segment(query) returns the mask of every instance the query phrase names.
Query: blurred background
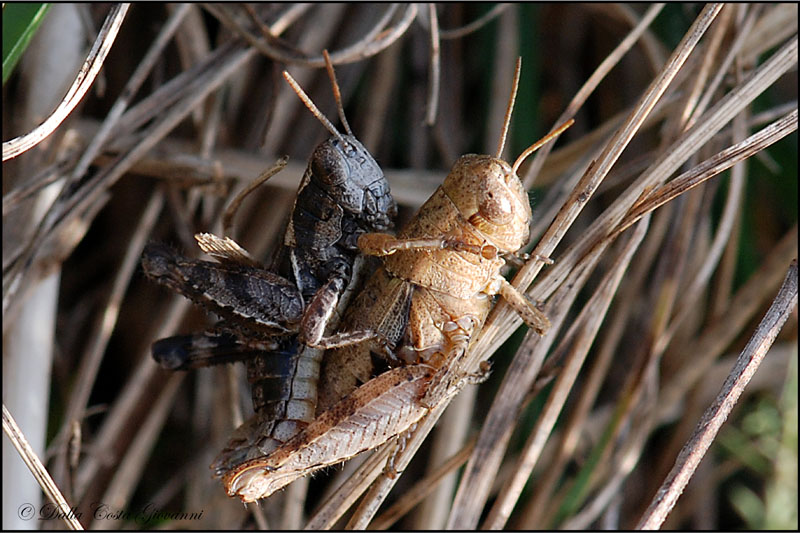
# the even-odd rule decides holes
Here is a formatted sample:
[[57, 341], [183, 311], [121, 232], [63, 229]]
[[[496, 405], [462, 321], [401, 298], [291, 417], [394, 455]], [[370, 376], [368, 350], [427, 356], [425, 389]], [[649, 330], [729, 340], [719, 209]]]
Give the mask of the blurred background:
[[[315, 145], [329, 136], [280, 77], [286, 68], [330, 120], [340, 127], [320, 52], [331, 52], [349, 124], [386, 173], [400, 207], [400, 225], [436, 189], [459, 154], [495, 153], [517, 57], [522, 56], [522, 75], [505, 158], [511, 160], [550, 129], [588, 77], [637, 24], [649, 6], [640, 4], [179, 4], [141, 3], [130, 6], [101, 70], [85, 96], [53, 134], [27, 152], [3, 163], [3, 400], [69, 500], [83, 510], [100, 501], [115, 509], [203, 512], [201, 519], [92, 519], [90, 510], [80, 519], [85, 527], [233, 528], [294, 525], [281, 519], [285, 495], [275, 495], [254, 512], [228, 498], [207, 467], [232, 430], [230, 382], [244, 372], [219, 368], [184, 374], [164, 372], [150, 360], [149, 345], [158, 337], [201, 329], [209, 323], [204, 313], [143, 278], [138, 259], [146, 241], [167, 242], [199, 258], [192, 234], [217, 230], [224, 202], [285, 154], [290, 165], [245, 201], [235, 220], [235, 239], [265, 261], [279, 240], [302, 173]], [[797, 529], [797, 321], [796, 312], [664, 527], [702, 529]], [[56, 4], [28, 16], [4, 3], [3, 142], [37, 127], [62, 100], [113, 6], [109, 4]], [[699, 4], [669, 4], [581, 107], [533, 182], [534, 240], [551, 219], [567, 174], [587, 168], [586, 154], [602, 145], [617, 120], [631, 109], [701, 11]], [[797, 223], [797, 136], [795, 132], [749, 160], [731, 248], [701, 300], [686, 339], [697, 337], [765, 263]], [[765, 285], [763, 305], [723, 345], [706, 375], [647, 433], [634, 466], [602, 513], [584, 527], [633, 528], [691, 430], [778, 289]], [[603, 486], [595, 479], [575, 502], [568, 498], [629, 372], [644, 327], [633, 314], [610, 363], [583, 435], [547, 498], [554, 510], [531, 520], [520, 502], [507, 528], [563, 528]], [[730, 14], [719, 48], [732, 46], [743, 27], [752, 33], [738, 66], [748, 70], [797, 33], [797, 7], [767, 4]], [[589, 202], [561, 245], [566, 249], [665, 147], [666, 127], [658, 121], [635, 136], [607, 180]], [[58, 521], [16, 520], [22, 502], [41, 502], [38, 487], [5, 438], [3, 442], [3, 527], [59, 528]], [[469, 394], [478, 396], [473, 416], [462, 423], [464, 438], [476, 435], [522, 334], [521, 330], [494, 356], [492, 378]], [[749, 115], [797, 107], [796, 64], [750, 105]], [[506, 476], [545, 402], [542, 393], [525, 404], [496, 485]], [[704, 192], [704, 231], [712, 231], [722, 214], [729, 178], [727, 172]], [[6, 74], [7, 26], [15, 21], [33, 37]], [[423, 475], [431, 450], [425, 446], [388, 500], [392, 502]], [[696, 355], [667, 351], [660, 370], [665, 384]], [[660, 283], [654, 266], [648, 273], [634, 310], [652, 307]], [[303, 510], [312, 513], [335, 473], [316, 476]], [[432, 526], [413, 517], [426, 512], [416, 507], [396, 528]], [[249, 410], [249, 390], [242, 384], [234, 401]], [[692, 62], [675, 84], [688, 84], [697, 73]], [[521, 500], [533, 501], [539, 467]], [[728, 73], [717, 94], [721, 95], [737, 81]], [[579, 299], [585, 302], [598, 284], [592, 279]]]

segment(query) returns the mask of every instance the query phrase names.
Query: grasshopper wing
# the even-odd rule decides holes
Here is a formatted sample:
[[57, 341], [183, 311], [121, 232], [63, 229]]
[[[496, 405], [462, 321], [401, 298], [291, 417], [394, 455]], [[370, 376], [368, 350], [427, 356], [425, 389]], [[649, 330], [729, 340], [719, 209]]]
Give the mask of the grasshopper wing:
[[432, 367], [420, 364], [390, 370], [364, 384], [323, 413], [302, 431], [269, 455], [242, 463], [224, 475], [223, 481], [230, 496], [238, 495], [245, 503], [266, 497], [295, 480], [327, 466], [336, 464], [362, 452], [377, 447], [405, 431], [427, 414], [428, 410], [420, 401], [435, 372]]

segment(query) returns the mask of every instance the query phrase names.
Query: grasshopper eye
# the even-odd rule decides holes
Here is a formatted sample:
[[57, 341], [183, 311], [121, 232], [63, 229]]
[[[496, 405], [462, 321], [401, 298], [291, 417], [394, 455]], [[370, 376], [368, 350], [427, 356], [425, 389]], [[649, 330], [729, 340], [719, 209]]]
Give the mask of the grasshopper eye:
[[484, 219], [493, 224], [497, 225], [509, 223], [513, 218], [513, 204], [507, 190], [491, 180], [481, 182], [480, 190], [480, 198], [478, 206], [479, 213]]
[[311, 170], [314, 178], [325, 184], [338, 185], [344, 182], [347, 178], [347, 169], [342, 159], [342, 155], [337, 146], [326, 146], [324, 142], [318, 148], [313, 155], [311, 163]]

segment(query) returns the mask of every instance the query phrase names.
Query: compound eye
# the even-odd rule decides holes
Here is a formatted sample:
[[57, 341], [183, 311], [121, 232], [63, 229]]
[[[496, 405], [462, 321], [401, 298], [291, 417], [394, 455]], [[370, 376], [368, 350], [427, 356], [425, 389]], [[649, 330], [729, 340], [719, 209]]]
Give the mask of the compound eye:
[[347, 174], [347, 169], [343, 162], [343, 157], [341, 152], [338, 148], [338, 140], [333, 140], [332, 146], [325, 142], [319, 146], [312, 156], [311, 169], [314, 177], [324, 183], [335, 185], [339, 184], [346, 180]]
[[506, 224], [512, 221], [513, 217], [513, 203], [508, 190], [504, 186], [497, 182], [492, 180], [482, 180], [480, 186], [480, 198], [478, 206], [479, 214], [486, 220], [496, 225]]

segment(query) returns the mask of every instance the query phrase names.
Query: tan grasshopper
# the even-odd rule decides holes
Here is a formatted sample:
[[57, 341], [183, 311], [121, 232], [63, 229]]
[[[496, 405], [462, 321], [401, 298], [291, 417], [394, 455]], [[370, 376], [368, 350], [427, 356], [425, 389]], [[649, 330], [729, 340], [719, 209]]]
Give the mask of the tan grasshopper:
[[[456, 393], [468, 375], [454, 375], [455, 362], [464, 354], [475, 334], [480, 330], [497, 294], [503, 297], [539, 335], [545, 333], [550, 321], [522, 294], [509, 284], [499, 273], [506, 262], [500, 255], [516, 253], [528, 240], [531, 211], [527, 195], [516, 172], [525, 157], [570, 126], [570, 122], [524, 151], [512, 166], [501, 158], [520, 73], [519, 63], [496, 156], [467, 154], [457, 160], [444, 182], [396, 237], [379, 232], [360, 236], [358, 245], [365, 254], [383, 256], [385, 261], [348, 308], [341, 329], [371, 333], [371, 338], [327, 351], [323, 360], [316, 420], [268, 456], [247, 461], [227, 473], [223, 479], [229, 494], [250, 502], [265, 497], [298, 478], [378, 446], [407, 431], [447, 395]], [[372, 378], [374, 355], [395, 367]]]

